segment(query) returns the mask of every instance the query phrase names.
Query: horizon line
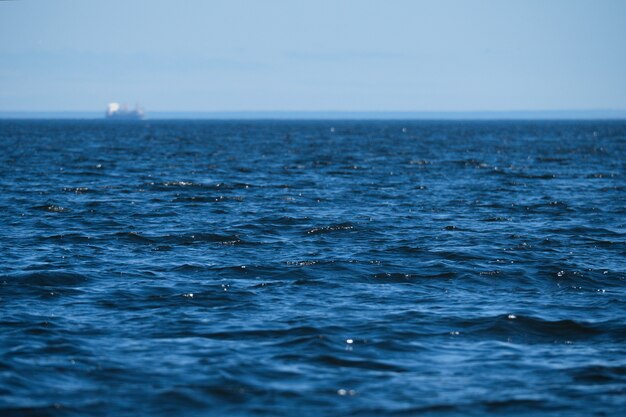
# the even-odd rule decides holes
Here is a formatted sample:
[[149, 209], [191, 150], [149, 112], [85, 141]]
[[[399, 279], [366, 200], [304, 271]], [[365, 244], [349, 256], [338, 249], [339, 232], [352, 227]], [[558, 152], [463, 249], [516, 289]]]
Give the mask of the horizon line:
[[[191, 110], [175, 111], [161, 110], [147, 111], [145, 120], [170, 120], [174, 119], [203, 120], [238, 119], [260, 120], [275, 119], [281, 120], [306, 119], [316, 120], [335, 119], [375, 119], [392, 120], [396, 119], [409, 120], [490, 120], [523, 119], [547, 119], [558, 120], [585, 119], [589, 120], [598, 119], [626, 119], [626, 110], [610, 109], [588, 109], [586, 110], [498, 110], [442, 111], [401, 111], [385, 110], [381, 111], [373, 110], [358, 111], [340, 110], [250, 110], [236, 111], [232, 110], [210, 111], [195, 111]], [[61, 111], [31, 110], [4, 111], [0, 110], [0, 119], [74, 119], [97, 120], [104, 119], [104, 111], [88, 110], [84, 111], [70, 110]]]

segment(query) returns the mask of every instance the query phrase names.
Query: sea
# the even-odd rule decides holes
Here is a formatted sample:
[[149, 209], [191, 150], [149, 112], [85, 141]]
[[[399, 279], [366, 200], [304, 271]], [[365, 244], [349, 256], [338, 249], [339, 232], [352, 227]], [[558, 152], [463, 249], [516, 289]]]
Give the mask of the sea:
[[149, 120], [133, 122], [86, 120], [1, 120], [0, 125], [0, 416], [623, 416], [626, 407], [626, 121], [262, 120]]

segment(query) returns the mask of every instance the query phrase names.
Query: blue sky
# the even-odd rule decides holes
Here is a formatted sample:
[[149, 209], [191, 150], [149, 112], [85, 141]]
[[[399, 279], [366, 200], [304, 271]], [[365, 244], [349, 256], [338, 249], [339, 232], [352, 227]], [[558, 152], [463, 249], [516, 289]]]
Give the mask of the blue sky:
[[539, 1], [403, 0], [159, 0], [19, 0], [0, 2], [0, 111], [101, 111], [109, 101], [138, 102], [153, 111], [471, 111], [626, 109], [626, 0], [543, 0]]

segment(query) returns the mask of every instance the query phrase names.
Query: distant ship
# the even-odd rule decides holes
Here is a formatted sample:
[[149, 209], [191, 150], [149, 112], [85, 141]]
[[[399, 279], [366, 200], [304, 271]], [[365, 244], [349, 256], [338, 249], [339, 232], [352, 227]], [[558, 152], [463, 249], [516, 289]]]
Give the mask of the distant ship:
[[121, 105], [118, 103], [110, 103], [105, 114], [105, 118], [111, 120], [140, 120], [144, 118], [144, 110], [137, 106], [134, 110], [129, 109], [126, 105]]

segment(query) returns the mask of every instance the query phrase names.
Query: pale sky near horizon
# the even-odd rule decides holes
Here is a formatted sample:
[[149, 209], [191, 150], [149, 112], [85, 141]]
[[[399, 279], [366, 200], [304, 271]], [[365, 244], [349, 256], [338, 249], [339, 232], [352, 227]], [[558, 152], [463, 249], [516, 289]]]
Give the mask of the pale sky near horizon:
[[482, 1], [460, 0], [184, 0], [19, 0], [0, 2], [0, 111], [102, 111], [109, 101], [138, 102], [151, 111], [478, 111], [626, 109], [626, 0], [486, 0]]

